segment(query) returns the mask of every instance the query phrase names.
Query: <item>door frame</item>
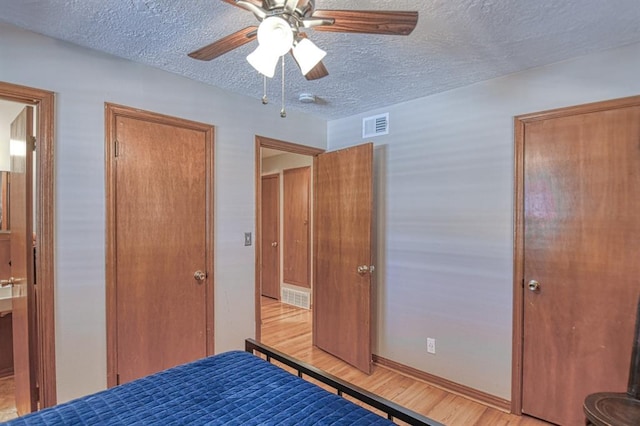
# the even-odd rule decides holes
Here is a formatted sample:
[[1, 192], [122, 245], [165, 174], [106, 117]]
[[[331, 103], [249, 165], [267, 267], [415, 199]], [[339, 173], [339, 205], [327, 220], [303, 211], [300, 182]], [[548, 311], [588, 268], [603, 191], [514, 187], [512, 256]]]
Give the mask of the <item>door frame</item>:
[[112, 103], [105, 103], [105, 174], [106, 196], [106, 258], [105, 273], [106, 295], [107, 375], [107, 386], [110, 388], [117, 385], [117, 315], [116, 292], [116, 220], [115, 209], [116, 205], [115, 182], [115, 138], [116, 134], [114, 126], [116, 117], [120, 116], [176, 126], [205, 133], [206, 142], [209, 146], [211, 154], [206, 159], [207, 178], [206, 187], [206, 229], [206, 253], [205, 264], [207, 273], [206, 322], [207, 353], [211, 356], [214, 352], [214, 230], [214, 139], [214, 127], [211, 125]]
[[37, 207], [36, 230], [38, 241], [38, 255], [36, 259], [35, 271], [38, 280], [37, 287], [36, 310], [37, 320], [35, 333], [37, 337], [37, 383], [40, 390], [39, 400], [41, 408], [52, 406], [57, 403], [56, 384], [55, 341], [55, 301], [54, 294], [55, 286], [54, 263], [54, 209], [55, 203], [54, 180], [54, 123], [55, 93], [48, 91], [4, 82], [0, 82], [0, 98], [25, 104], [35, 107], [37, 124], [36, 165], [36, 203]]
[[[255, 204], [256, 208], [255, 221], [255, 241], [260, 242], [262, 237], [261, 228], [261, 193], [262, 189], [261, 180], [262, 167], [261, 148], [266, 148], [273, 149], [285, 152], [315, 157], [326, 150], [317, 148], [257, 135], [255, 137]], [[256, 242], [255, 247], [255, 335], [256, 341], [261, 341], [261, 275], [262, 253], [260, 244]]]
[[608, 110], [640, 105], [640, 96], [629, 97], [586, 104], [561, 108], [521, 115], [514, 117], [514, 181], [514, 253], [513, 276], [513, 323], [511, 413], [522, 415], [524, 322], [524, 241], [524, 200], [525, 146], [525, 130], [526, 124], [538, 121], [574, 115], [584, 114]]

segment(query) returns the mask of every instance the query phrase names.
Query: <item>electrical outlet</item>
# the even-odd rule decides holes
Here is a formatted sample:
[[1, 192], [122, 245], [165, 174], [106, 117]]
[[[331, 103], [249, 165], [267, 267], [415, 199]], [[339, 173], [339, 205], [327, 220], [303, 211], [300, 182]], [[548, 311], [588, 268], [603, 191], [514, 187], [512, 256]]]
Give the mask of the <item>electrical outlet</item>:
[[435, 345], [436, 343], [435, 338], [427, 338], [427, 352], [431, 354], [435, 354], [436, 353], [436, 349]]

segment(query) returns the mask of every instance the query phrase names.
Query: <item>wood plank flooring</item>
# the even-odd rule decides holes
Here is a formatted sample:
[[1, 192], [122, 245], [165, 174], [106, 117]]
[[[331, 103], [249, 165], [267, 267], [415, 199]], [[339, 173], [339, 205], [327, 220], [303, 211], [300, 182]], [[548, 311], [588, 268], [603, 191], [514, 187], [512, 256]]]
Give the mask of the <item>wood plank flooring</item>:
[[262, 342], [290, 355], [313, 365], [354, 384], [449, 426], [546, 426], [548, 423], [529, 417], [512, 415], [438, 388], [423, 381], [412, 378], [382, 366], [375, 365], [372, 374], [368, 376], [348, 364], [312, 346], [311, 323], [311, 311], [284, 304], [272, 299], [262, 297]]
[[6, 378], [0, 379], [0, 422], [7, 421], [17, 417], [14, 396], [14, 381], [12, 376]]
[[[374, 365], [373, 374], [368, 376], [336, 358], [312, 346], [311, 327], [311, 311], [290, 306], [268, 298], [262, 298], [262, 339], [264, 343], [311, 364], [341, 378], [449, 426], [548, 426], [545, 422], [524, 416], [515, 416], [448, 392], [423, 381], [412, 378], [382, 366]], [[17, 416], [13, 397], [13, 377], [0, 379], [0, 422], [9, 420]]]

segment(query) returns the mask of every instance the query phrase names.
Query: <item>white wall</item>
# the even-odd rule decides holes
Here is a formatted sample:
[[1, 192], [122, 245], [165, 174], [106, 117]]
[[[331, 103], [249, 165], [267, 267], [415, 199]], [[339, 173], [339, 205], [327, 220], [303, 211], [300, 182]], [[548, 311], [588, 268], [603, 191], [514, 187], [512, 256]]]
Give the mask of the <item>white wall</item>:
[[105, 282], [104, 102], [112, 102], [215, 125], [215, 347], [217, 352], [241, 348], [244, 338], [254, 335], [254, 247], [243, 247], [243, 232], [254, 231], [255, 215], [254, 172], [254, 135], [258, 134], [324, 149], [326, 141], [326, 121], [291, 111], [286, 120], [280, 119], [278, 107], [261, 105], [260, 101], [225, 92], [169, 73], [74, 46], [0, 23], [0, 80], [56, 92], [56, 224], [55, 268], [56, 272], [56, 361], [58, 398], [60, 402], [105, 388], [106, 382]]
[[[513, 167], [513, 117], [520, 114], [640, 94], [640, 43], [520, 73], [355, 116], [328, 122], [328, 148], [332, 150], [361, 143], [361, 117], [390, 111], [390, 135], [375, 138], [376, 212], [378, 219], [378, 339], [375, 352], [384, 357], [505, 399], [510, 399], [512, 333]], [[436, 355], [426, 354], [426, 337], [436, 337]]]

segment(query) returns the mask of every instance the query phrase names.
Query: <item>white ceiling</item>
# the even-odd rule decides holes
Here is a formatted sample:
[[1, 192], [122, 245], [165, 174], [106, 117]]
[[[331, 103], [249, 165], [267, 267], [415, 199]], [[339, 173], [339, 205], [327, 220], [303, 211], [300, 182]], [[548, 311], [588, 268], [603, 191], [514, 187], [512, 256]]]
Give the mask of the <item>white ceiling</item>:
[[[349, 0], [316, 0], [316, 9], [419, 10], [419, 25], [410, 36], [382, 36], [308, 31], [310, 38], [329, 53], [324, 61], [330, 75], [318, 81], [306, 81], [288, 57], [286, 77], [287, 109], [298, 109], [328, 119], [359, 113], [531, 68], [606, 49], [640, 41], [640, 0]], [[0, 0], [0, 20], [43, 34], [159, 68], [254, 98], [258, 102], [262, 95], [262, 80], [244, 58], [256, 47], [255, 41], [210, 62], [201, 62], [188, 57], [187, 53], [247, 26], [258, 24], [252, 14], [219, 0]], [[277, 74], [269, 84], [270, 102], [280, 103], [280, 80]], [[301, 104], [297, 96], [302, 92], [316, 94], [317, 104]]]

